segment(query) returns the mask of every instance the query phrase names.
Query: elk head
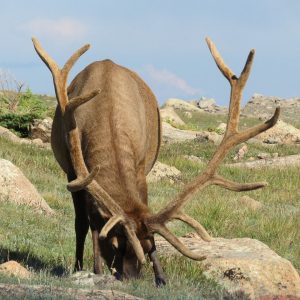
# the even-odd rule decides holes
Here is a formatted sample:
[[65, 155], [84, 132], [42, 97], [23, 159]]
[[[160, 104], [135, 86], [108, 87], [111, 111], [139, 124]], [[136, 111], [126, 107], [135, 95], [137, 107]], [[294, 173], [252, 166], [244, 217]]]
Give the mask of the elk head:
[[[67, 77], [70, 70], [79, 57], [89, 49], [89, 45], [84, 46], [73, 54], [61, 70], [54, 60], [45, 52], [38, 41], [33, 38], [34, 46], [38, 54], [52, 73], [56, 94], [62, 117], [72, 164], [77, 177], [67, 185], [68, 190], [73, 192], [84, 190], [88, 192], [101, 217], [105, 222], [100, 232], [99, 239], [109, 244], [114, 253], [114, 257], [120, 257], [119, 262], [115, 267], [119, 273], [126, 273], [127, 277], [135, 276], [139, 273], [141, 265], [145, 263], [145, 254], [149, 254], [150, 258], [154, 263], [154, 270], [157, 280], [161, 277], [162, 271], [155, 256], [154, 234], [157, 233], [163, 237], [183, 255], [195, 260], [202, 260], [206, 257], [197, 254], [190, 250], [166, 227], [167, 223], [175, 219], [180, 220], [196, 230], [200, 237], [206, 241], [210, 241], [211, 237], [201, 224], [183, 212], [183, 208], [190, 198], [197, 192], [210, 185], [217, 185], [233, 191], [248, 191], [264, 187], [266, 182], [252, 183], [237, 183], [224, 178], [217, 174], [217, 169], [228, 152], [233, 147], [245, 141], [274, 126], [278, 119], [280, 110], [277, 108], [272, 118], [264, 123], [242, 131], [238, 131], [242, 93], [250, 73], [255, 51], [251, 49], [241, 75], [237, 77], [224, 62], [212, 41], [208, 37], [206, 41], [211, 53], [218, 67], [229, 83], [231, 87], [229, 111], [226, 131], [224, 137], [204, 171], [189, 183], [185, 185], [181, 192], [160, 211], [155, 214], [151, 214], [147, 206], [142, 203], [138, 204], [134, 214], [127, 214], [124, 208], [107, 193], [101, 186], [101, 182], [97, 182], [95, 178], [102, 165], [97, 166], [92, 170], [88, 170], [82, 152], [80, 139], [74, 113], [77, 108], [90, 100], [102, 91], [95, 90], [86, 95], [68, 99], [67, 90]], [[165, 279], [161, 279], [162, 284]]]

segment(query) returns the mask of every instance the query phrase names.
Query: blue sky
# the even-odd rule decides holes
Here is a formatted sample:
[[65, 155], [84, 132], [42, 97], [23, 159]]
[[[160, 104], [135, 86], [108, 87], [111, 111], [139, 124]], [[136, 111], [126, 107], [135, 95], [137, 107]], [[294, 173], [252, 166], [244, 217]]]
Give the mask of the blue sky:
[[30, 36], [36, 36], [51, 56], [61, 65], [78, 48], [87, 43], [93, 47], [81, 58], [72, 71], [70, 79], [92, 61], [108, 58], [139, 73], [156, 95], [160, 103], [172, 97], [190, 100], [203, 96], [215, 98], [218, 104], [228, 105], [229, 85], [215, 65], [205, 42], [205, 37], [210, 36], [217, 46], [228, 65], [239, 75], [250, 49], [255, 47], [256, 55], [251, 75], [244, 93], [244, 103], [255, 93], [287, 98], [300, 96], [300, 0], [259, 0], [196, 1], [120, 0], [80, 0], [25, 0], [0, 1], [1, 6], [0, 17], [1, 45], [0, 50], [0, 68], [2, 72], [10, 72], [18, 81], [23, 81], [35, 92], [46, 94], [54, 94], [50, 73], [39, 59], [33, 49]]

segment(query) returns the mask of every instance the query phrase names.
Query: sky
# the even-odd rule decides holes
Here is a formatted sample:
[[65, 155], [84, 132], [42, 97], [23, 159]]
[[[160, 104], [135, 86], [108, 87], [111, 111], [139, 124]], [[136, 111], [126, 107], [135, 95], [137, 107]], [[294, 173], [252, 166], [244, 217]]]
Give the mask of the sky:
[[50, 73], [34, 51], [31, 40], [32, 35], [38, 38], [48, 53], [62, 66], [72, 53], [86, 43], [91, 43], [91, 49], [82, 56], [71, 72], [69, 81], [86, 66], [94, 61], [108, 58], [119, 64], [137, 72], [150, 87], [161, 105], [169, 98], [178, 98], [186, 100], [193, 100], [201, 97], [214, 98], [219, 105], [228, 105], [230, 88], [228, 83], [216, 66], [206, 45], [205, 39], [207, 35], [213, 40], [226, 62], [238, 76], [241, 72], [248, 54], [252, 48], [257, 49], [251, 74], [244, 92], [244, 105], [254, 93], [283, 98], [300, 97], [300, 1], [296, 0], [218, 0], [203, 1], [199, 0], [150, 0], [105, 0], [42, 0], [0, 0], [0, 31], [1, 35], [0, 58], [0, 73], [9, 74], [17, 80], [24, 83], [35, 93], [54, 95], [54, 90]]

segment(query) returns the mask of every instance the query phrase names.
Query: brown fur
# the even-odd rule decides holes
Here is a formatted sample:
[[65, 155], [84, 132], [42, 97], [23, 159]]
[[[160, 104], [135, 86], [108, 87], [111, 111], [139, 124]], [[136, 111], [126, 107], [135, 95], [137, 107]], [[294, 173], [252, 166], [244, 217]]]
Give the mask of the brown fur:
[[[100, 170], [95, 178], [98, 183], [119, 205], [128, 217], [136, 220], [137, 226], [148, 215], [146, 175], [151, 169], [157, 157], [160, 145], [161, 135], [161, 127], [158, 107], [155, 97], [149, 88], [140, 78], [137, 74], [108, 60], [92, 63], [77, 75], [68, 88], [68, 99], [87, 94], [94, 89], [101, 89], [101, 93], [93, 99], [77, 108], [75, 116], [80, 138], [84, 161], [89, 171], [100, 165]], [[98, 236], [105, 222], [90, 201], [88, 193], [84, 191], [72, 193], [76, 213], [75, 226], [77, 239], [76, 246], [76, 268], [81, 270], [84, 241], [89, 225], [92, 231], [94, 254], [94, 268], [97, 273], [102, 273], [101, 256], [105, 259], [109, 267], [117, 259], [121, 261], [118, 268], [119, 273], [125, 272], [124, 267], [127, 258], [128, 270], [138, 263], [130, 245], [126, 245], [122, 229], [117, 226], [104, 241], [99, 242]], [[60, 110], [58, 107], [53, 121], [52, 138], [52, 147], [56, 158], [63, 170], [67, 173], [69, 181], [76, 178], [71, 162], [70, 156]], [[120, 246], [124, 248], [123, 258], [112, 254], [114, 250], [110, 242], [113, 236], [117, 236]], [[154, 240], [149, 244], [141, 241], [145, 251], [150, 251], [154, 246]], [[139, 267], [128, 271], [128, 277], [138, 275]]]

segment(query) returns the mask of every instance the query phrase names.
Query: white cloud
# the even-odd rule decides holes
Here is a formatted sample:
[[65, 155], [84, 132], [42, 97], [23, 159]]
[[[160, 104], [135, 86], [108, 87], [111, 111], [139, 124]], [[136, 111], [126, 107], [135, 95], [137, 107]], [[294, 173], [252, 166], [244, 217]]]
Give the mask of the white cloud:
[[22, 26], [25, 30], [29, 31], [31, 35], [43, 36], [50, 38], [62, 39], [75, 40], [82, 37], [87, 31], [87, 26], [79, 21], [71, 18], [64, 17], [59, 19], [44, 19], [40, 18], [34, 19], [28, 22]]
[[202, 90], [195, 88], [191, 87], [186, 81], [175, 74], [165, 69], [157, 69], [153, 66], [152, 65], [148, 65], [145, 69], [151, 79], [157, 82], [177, 89], [185, 93], [190, 96], [196, 95], [202, 92], [200, 91]]

